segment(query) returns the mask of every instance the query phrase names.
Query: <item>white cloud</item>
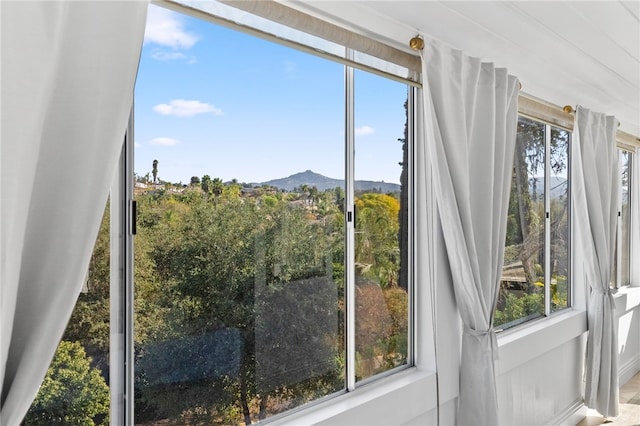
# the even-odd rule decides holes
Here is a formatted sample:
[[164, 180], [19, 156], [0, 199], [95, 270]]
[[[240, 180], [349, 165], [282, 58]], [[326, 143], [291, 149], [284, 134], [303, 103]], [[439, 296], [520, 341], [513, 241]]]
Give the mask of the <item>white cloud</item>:
[[355, 135], [360, 136], [369, 135], [375, 133], [375, 129], [369, 126], [363, 126], [355, 128]]
[[222, 115], [223, 111], [215, 106], [195, 100], [174, 99], [168, 104], [159, 104], [153, 107], [153, 110], [162, 115], [171, 115], [181, 117], [193, 116], [199, 114], [211, 113], [214, 115]]
[[176, 139], [165, 137], [159, 137], [152, 139], [150, 142], [151, 145], [162, 146], [174, 146], [180, 143], [180, 141]]
[[164, 8], [151, 6], [148, 10], [147, 22], [145, 32], [144, 43], [152, 43], [178, 50], [181, 49], [190, 49], [199, 39], [196, 34], [189, 32], [184, 29], [184, 25], [179, 15]]
[[161, 61], [184, 59], [187, 57], [181, 52], [177, 51], [171, 51], [159, 49], [153, 49], [151, 54], [152, 58]]

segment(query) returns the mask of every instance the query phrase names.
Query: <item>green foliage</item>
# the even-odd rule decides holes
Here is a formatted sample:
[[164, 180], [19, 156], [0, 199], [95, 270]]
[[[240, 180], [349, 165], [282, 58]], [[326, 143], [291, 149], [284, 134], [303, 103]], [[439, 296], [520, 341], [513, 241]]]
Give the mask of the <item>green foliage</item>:
[[[135, 239], [135, 296], [136, 422], [168, 421], [173, 424], [225, 424], [255, 421], [326, 395], [342, 387], [344, 380], [344, 236], [343, 193], [340, 189], [321, 192], [310, 186], [302, 196], [263, 187], [243, 194], [239, 183], [223, 184], [220, 179], [206, 179], [179, 189], [138, 191], [138, 233]], [[406, 291], [397, 287], [398, 255], [398, 199], [382, 194], [360, 194], [358, 218], [366, 245], [359, 252], [364, 279], [378, 289], [373, 303], [364, 302], [358, 313], [364, 325], [358, 356], [362, 377], [406, 363], [408, 306]], [[105, 215], [89, 270], [88, 291], [81, 295], [64, 339], [82, 341], [91, 356], [92, 364], [106, 375], [109, 345], [109, 217]], [[103, 392], [99, 386], [88, 388], [98, 396]]]
[[216, 197], [221, 195], [224, 189], [224, 185], [223, 181], [219, 178], [214, 178], [211, 182], [211, 190], [214, 194]]
[[81, 292], [64, 334], [62, 340], [81, 342], [91, 361], [91, 365], [106, 374], [108, 370], [108, 357], [110, 337], [109, 310], [110, 284], [110, 265], [109, 208], [107, 205], [90, 262], [85, 286], [86, 290]]
[[211, 189], [211, 179], [209, 175], [204, 175], [201, 180], [201, 188], [205, 194], [209, 194], [209, 193]]
[[71, 342], [62, 340], [58, 348], [56, 354], [37, 395], [31, 407], [24, 420], [26, 425], [83, 425], [108, 424], [109, 402], [109, 388], [98, 370], [90, 367], [90, 362], [81, 344], [77, 342]]
[[361, 275], [378, 283], [383, 287], [393, 286], [397, 285], [400, 257], [398, 241], [398, 214], [401, 206], [397, 199], [389, 195], [381, 194], [367, 193], [355, 199], [356, 215], [356, 248], [355, 261]]
[[[230, 417], [236, 403], [253, 417], [264, 415], [266, 402], [289, 395], [288, 399], [303, 401], [309, 393], [333, 391], [341, 381], [335, 361], [338, 326], [338, 290], [332, 278], [336, 258], [332, 252], [343, 236], [333, 231], [340, 216], [334, 212], [320, 218], [307, 209], [280, 200], [277, 193], [256, 197], [238, 197], [224, 190], [215, 202], [208, 202], [200, 197], [182, 200], [166, 195], [156, 199], [150, 194], [140, 197], [141, 219], [136, 248], [145, 250], [150, 270], [143, 296], [136, 298], [147, 302], [137, 306], [158, 317], [159, 326], [152, 330], [147, 322], [140, 327], [145, 338], [137, 339], [138, 398], [136, 409], [142, 419], [177, 418], [197, 408], [198, 415]], [[233, 330], [237, 337], [238, 346], [219, 344], [220, 330]], [[238, 353], [216, 356], [225, 348], [238, 348]], [[295, 371], [291, 365], [307, 365]], [[172, 371], [171, 376], [159, 371]], [[279, 411], [271, 406], [270, 413]]]
[[530, 315], [537, 314], [542, 315], [544, 312], [544, 294], [540, 291], [539, 293], [525, 294], [517, 296], [512, 293], [508, 293], [505, 298], [504, 308], [500, 310], [496, 310], [494, 320], [494, 326], [498, 326], [527, 317]]
[[[550, 144], [546, 144], [546, 128], [544, 124], [521, 117], [518, 121], [517, 141], [508, 212], [503, 275], [495, 320], [496, 325], [508, 323], [537, 313], [544, 314], [544, 289], [545, 273], [550, 275], [551, 312], [567, 306], [567, 289], [569, 234], [567, 180], [559, 179], [552, 181], [557, 186], [549, 188], [542, 188], [545, 173], [552, 179], [567, 176], [569, 132], [551, 127]], [[549, 169], [545, 171], [545, 159], [547, 149], [550, 157]], [[548, 191], [550, 198], [550, 206], [545, 206], [544, 191]], [[550, 247], [545, 247], [545, 232], [550, 234]], [[550, 263], [545, 265], [545, 250], [550, 251]], [[544, 220], [548, 208], [549, 220]]]
[[356, 377], [360, 380], [402, 364], [406, 362], [408, 351], [408, 295], [406, 291], [398, 287], [383, 289], [378, 285], [370, 282], [360, 281], [356, 287], [356, 361]]

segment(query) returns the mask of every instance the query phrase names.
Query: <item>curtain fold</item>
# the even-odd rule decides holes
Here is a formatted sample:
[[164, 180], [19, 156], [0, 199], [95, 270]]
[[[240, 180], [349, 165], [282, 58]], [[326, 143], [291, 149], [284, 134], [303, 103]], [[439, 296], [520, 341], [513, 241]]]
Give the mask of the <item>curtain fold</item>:
[[24, 2], [1, 3], [2, 81], [0, 221], [1, 284], [0, 289], [0, 375], [1, 392], [0, 425], [16, 425], [20, 423], [37, 392], [65, 328], [83, 283], [120, 151], [132, 104], [134, 86], [145, 27], [147, 1], [97, 2], [54, 1]]
[[612, 266], [614, 261], [618, 196], [618, 156], [615, 137], [618, 123], [615, 117], [593, 112], [579, 106], [576, 112], [572, 150], [572, 170], [573, 194], [577, 239], [584, 251], [583, 262], [586, 283], [590, 290], [587, 305], [588, 333], [585, 372], [585, 405], [596, 410], [605, 417], [614, 417], [618, 415], [618, 393], [617, 338], [615, 330], [614, 315], [615, 306], [610, 287]]
[[461, 354], [460, 389], [457, 425], [497, 425], [498, 421], [494, 360], [497, 356], [496, 336], [493, 327], [493, 316], [497, 300], [503, 259], [507, 212], [516, 139], [517, 115], [518, 81], [505, 70], [465, 55], [434, 40], [429, 40], [421, 56], [423, 60], [425, 141], [427, 145], [426, 154], [434, 175], [435, 193], [453, 279], [455, 297], [464, 325]]

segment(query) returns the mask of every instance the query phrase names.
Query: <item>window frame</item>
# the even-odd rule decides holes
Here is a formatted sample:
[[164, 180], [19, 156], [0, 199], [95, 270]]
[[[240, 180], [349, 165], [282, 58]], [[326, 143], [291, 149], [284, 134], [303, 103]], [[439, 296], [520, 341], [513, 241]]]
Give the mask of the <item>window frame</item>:
[[[354, 58], [357, 52], [345, 47], [348, 61], [341, 61], [318, 52], [313, 52], [274, 37], [263, 37], [269, 41], [302, 51], [343, 65], [345, 74], [344, 92], [345, 96], [345, 227], [345, 281], [348, 285], [345, 294], [346, 311], [344, 328], [347, 360], [345, 368], [345, 381], [343, 389], [264, 419], [259, 423], [271, 423], [324, 404], [342, 396], [352, 398], [364, 394], [361, 388], [384, 387], [389, 380], [397, 380], [390, 376], [404, 376], [406, 372], [415, 369], [416, 361], [415, 292], [415, 209], [414, 179], [415, 173], [414, 153], [416, 136], [414, 129], [418, 98], [416, 94], [418, 89], [415, 82], [395, 77], [385, 72], [373, 72], [380, 76], [406, 85], [407, 95], [408, 202], [406, 207], [408, 212], [408, 263], [408, 298], [407, 363], [356, 382], [355, 361], [355, 269], [354, 208], [355, 194], [354, 183], [355, 115], [354, 72], [356, 68], [371, 73], [372, 69], [367, 65], [358, 66]], [[111, 286], [111, 314], [112, 324], [110, 348], [114, 360], [110, 372], [113, 384], [110, 411], [112, 420], [120, 419], [126, 424], [135, 424], [134, 397], [135, 373], [134, 368], [134, 239], [136, 232], [136, 208], [134, 196], [134, 104], [124, 140], [119, 166], [112, 188], [113, 198], [121, 201], [111, 220], [111, 257], [117, 260], [112, 263]], [[181, 5], [170, 4], [170, 9], [197, 19], [203, 19], [202, 13], [191, 10]], [[256, 35], [245, 28], [231, 25], [233, 30]], [[169, 7], [166, 1], [153, 1], [157, 6]], [[422, 374], [412, 380], [431, 381]]]
[[[618, 196], [616, 220], [616, 249], [615, 281], [613, 284], [613, 289], [619, 289], [631, 286], [631, 272], [632, 266], [630, 261], [632, 258], [632, 237], [633, 217], [631, 213], [634, 190], [633, 179], [634, 167], [633, 163], [634, 151], [630, 150], [625, 147], [617, 146], [618, 156]], [[623, 246], [623, 242], [621, 237], [623, 228], [622, 205], [622, 197], [623, 191], [621, 179], [622, 166], [621, 159], [624, 152], [628, 155], [627, 169], [628, 191], [628, 217], [627, 230], [628, 236], [626, 249]], [[622, 282], [623, 271], [622, 270], [622, 258], [621, 253], [626, 250], [628, 262], [626, 274], [629, 278], [629, 282]]]
[[[573, 270], [573, 260], [572, 245], [573, 241], [572, 222], [572, 186], [571, 182], [572, 152], [571, 147], [573, 136], [573, 129], [559, 120], [549, 120], [530, 112], [531, 106], [527, 104], [525, 111], [519, 110], [518, 115], [518, 120], [523, 118], [544, 126], [544, 248], [544, 297], [543, 306], [545, 311], [541, 314], [531, 314], [497, 326], [496, 332], [500, 333], [509, 332], [530, 324], [562, 313], [572, 309], [574, 305]], [[552, 263], [551, 256], [551, 194], [550, 188], [551, 170], [551, 153], [552, 129], [559, 131], [564, 131], [568, 132], [567, 149], [567, 221], [568, 236], [566, 241], [567, 247], [567, 305], [552, 311], [551, 300], [551, 280], [552, 272], [551, 267]]]

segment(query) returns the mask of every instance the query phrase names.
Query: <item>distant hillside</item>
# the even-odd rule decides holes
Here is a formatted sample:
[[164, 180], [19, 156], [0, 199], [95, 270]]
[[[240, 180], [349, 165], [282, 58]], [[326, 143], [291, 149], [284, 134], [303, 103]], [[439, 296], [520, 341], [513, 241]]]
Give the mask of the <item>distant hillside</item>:
[[[292, 191], [302, 185], [306, 185], [310, 187], [316, 186], [321, 191], [344, 186], [344, 180], [330, 178], [314, 172], [308, 169], [307, 171], [294, 174], [284, 178], [276, 179], [261, 183], [260, 185], [268, 185], [289, 191]], [[355, 181], [355, 189], [368, 191], [377, 190], [383, 193], [395, 192], [400, 191], [400, 185], [392, 183], [373, 181]]]

